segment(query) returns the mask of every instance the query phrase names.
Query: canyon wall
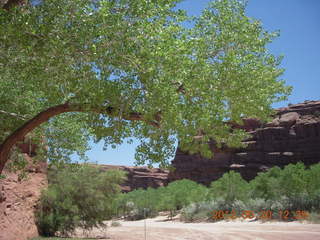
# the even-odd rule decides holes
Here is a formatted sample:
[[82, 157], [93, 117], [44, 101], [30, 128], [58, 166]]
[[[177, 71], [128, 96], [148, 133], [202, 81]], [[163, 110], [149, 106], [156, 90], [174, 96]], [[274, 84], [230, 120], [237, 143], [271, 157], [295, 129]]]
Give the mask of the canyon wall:
[[172, 164], [175, 170], [169, 174], [169, 181], [187, 178], [206, 185], [217, 179], [230, 170], [234, 170], [240, 173], [244, 179], [249, 180], [254, 178], [258, 172], [265, 171], [274, 166], [278, 166], [282, 167], [291, 163], [296, 163], [300, 161], [307, 165], [314, 164], [320, 162], [320, 101], [305, 101], [304, 103], [292, 105], [288, 107], [277, 109], [273, 121], [268, 123], [263, 123], [255, 119], [244, 119], [244, 125], [235, 127], [243, 129], [250, 133], [250, 137], [244, 141], [248, 146], [242, 149], [217, 149], [213, 147], [214, 157], [210, 159], [205, 158], [197, 154], [191, 155], [182, 151], [178, 148]]
[[27, 153], [27, 146], [25, 150], [22, 144], [23, 157], [29, 162], [27, 169], [27, 179], [20, 179], [17, 173], [9, 172], [6, 168], [2, 174], [6, 176], [4, 179], [0, 179], [0, 240], [26, 240], [38, 236], [38, 232], [35, 221], [34, 211], [40, 196], [41, 190], [47, 186], [47, 165], [44, 161], [36, 164], [32, 164], [32, 158], [29, 156], [34, 154]]
[[127, 192], [131, 191], [135, 189], [141, 188], [145, 189], [149, 187], [156, 188], [158, 187], [167, 185], [168, 181], [168, 177], [169, 171], [157, 168], [137, 167], [120, 166], [110, 165], [99, 165], [99, 168], [105, 171], [112, 169], [116, 169], [124, 171], [127, 173], [127, 181], [121, 185], [121, 187], [123, 192]]

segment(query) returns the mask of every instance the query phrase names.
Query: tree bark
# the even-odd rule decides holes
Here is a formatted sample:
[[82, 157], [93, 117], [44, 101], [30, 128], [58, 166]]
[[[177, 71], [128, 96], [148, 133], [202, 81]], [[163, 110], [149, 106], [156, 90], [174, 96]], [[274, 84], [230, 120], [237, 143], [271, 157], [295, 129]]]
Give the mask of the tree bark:
[[[3, 170], [7, 161], [8, 161], [12, 147], [18, 142], [23, 140], [26, 135], [37, 127], [46, 122], [51, 118], [60, 114], [68, 112], [91, 112], [100, 114], [113, 115], [117, 112], [114, 108], [110, 107], [106, 107], [96, 108], [93, 107], [85, 108], [84, 105], [74, 105], [67, 103], [51, 107], [41, 112], [17, 129], [10, 135], [6, 138], [4, 142], [0, 146], [0, 175]], [[141, 120], [147, 122], [147, 123], [156, 127], [159, 127], [159, 123], [155, 121], [151, 121], [144, 119], [144, 116], [140, 113], [134, 112], [130, 113], [122, 116], [122, 119], [129, 120]]]

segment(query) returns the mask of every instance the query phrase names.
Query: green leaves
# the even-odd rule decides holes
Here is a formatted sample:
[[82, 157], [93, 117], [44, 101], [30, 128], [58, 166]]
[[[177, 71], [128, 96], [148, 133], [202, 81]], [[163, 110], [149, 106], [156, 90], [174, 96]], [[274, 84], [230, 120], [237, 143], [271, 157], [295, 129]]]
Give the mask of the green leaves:
[[[45, 109], [68, 101], [82, 105], [87, 109], [112, 107], [116, 113], [112, 115], [92, 113], [85, 115], [73, 113], [49, 122], [44, 128], [53, 129], [60, 123], [67, 130], [62, 134], [61, 130], [46, 131], [52, 145], [52, 152], [59, 158], [76, 151], [83, 153], [86, 148], [84, 143], [89, 135], [95, 135], [97, 140], [103, 139], [106, 145], [119, 144], [126, 138], [133, 137], [143, 140], [136, 156], [139, 164], [159, 162], [165, 165], [174, 153], [173, 139], [177, 138], [181, 144], [193, 152], [199, 152], [209, 157], [212, 153], [206, 145], [209, 139], [214, 139], [219, 144], [225, 143], [237, 147], [245, 135], [242, 131], [232, 131], [225, 121], [240, 122], [243, 117], [267, 118], [271, 112], [271, 104], [286, 98], [291, 91], [279, 77], [284, 70], [279, 67], [281, 59], [269, 53], [265, 46], [279, 34], [265, 31], [260, 22], [245, 15], [245, 2], [235, 0], [223, 0], [211, 2], [201, 16], [187, 17], [186, 13], [179, 9], [178, 1], [170, 0], [163, 1], [143, 0], [97, 1], [79, 0], [73, 1], [47, 0], [36, 6], [29, 5], [15, 10], [0, 12], [0, 86], [2, 90], [0, 94], [1, 110], [21, 115], [26, 115], [29, 119]], [[2, 127], [2, 140], [25, 122], [1, 114]], [[161, 112], [161, 128], [157, 128], [142, 122], [123, 120], [131, 112], [141, 113], [150, 123]], [[194, 138], [200, 131], [203, 136], [202, 141], [194, 142]], [[195, 25], [190, 28], [185, 28], [183, 23], [188, 20]]]
[[123, 182], [125, 178], [123, 172], [116, 170], [112, 170], [105, 172], [101, 172], [96, 166], [84, 165], [65, 165], [55, 170], [51, 169], [49, 173], [49, 184], [48, 189], [42, 192], [38, 210], [36, 214], [38, 225], [43, 236], [54, 236], [57, 231], [66, 236], [74, 231], [76, 227], [80, 227], [84, 229], [91, 229], [98, 226], [103, 226], [103, 221], [109, 219], [114, 213], [114, 202], [120, 192], [120, 188], [119, 184]]
[[204, 186], [190, 180], [185, 179], [172, 182], [166, 187], [160, 187], [156, 189], [150, 188], [145, 190], [139, 189], [121, 195], [118, 200], [118, 213], [122, 214], [126, 217], [129, 217], [133, 220], [143, 219], [143, 218], [156, 216], [159, 211], [170, 211], [172, 217], [173, 213], [185, 206], [200, 201], [204, 199], [208, 189]]
[[230, 203], [236, 200], [246, 200], [250, 197], [248, 196], [249, 190], [249, 184], [244, 180], [242, 178], [240, 174], [236, 172], [232, 171], [226, 173], [219, 179], [218, 180], [211, 183], [209, 192], [208, 197], [208, 199], [213, 199], [221, 197], [222, 198], [228, 203]]

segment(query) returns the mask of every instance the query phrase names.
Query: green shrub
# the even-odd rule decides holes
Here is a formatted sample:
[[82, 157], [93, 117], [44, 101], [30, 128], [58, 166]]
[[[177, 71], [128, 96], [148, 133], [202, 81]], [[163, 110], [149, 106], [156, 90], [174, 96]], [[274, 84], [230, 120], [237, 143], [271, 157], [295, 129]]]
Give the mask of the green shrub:
[[160, 211], [170, 211], [171, 218], [181, 209], [181, 218], [185, 221], [192, 221], [207, 220], [212, 217], [212, 211], [216, 210], [229, 211], [235, 210], [237, 216], [240, 216], [242, 211], [247, 210], [253, 211], [257, 214], [270, 209], [273, 213], [273, 218], [279, 219], [279, 211], [287, 210], [293, 212], [298, 210], [316, 212], [320, 210], [320, 164], [313, 165], [308, 169], [301, 163], [296, 164], [291, 164], [282, 169], [278, 167], [273, 167], [268, 172], [259, 173], [257, 177], [248, 183], [242, 179], [241, 175], [233, 171], [225, 174], [219, 179], [211, 183], [209, 188], [186, 179], [173, 182], [167, 186], [156, 189], [138, 190], [122, 195], [119, 199], [120, 212], [124, 213], [132, 219], [141, 219], [145, 217], [155, 216]]
[[239, 200], [235, 199], [237, 200], [234, 200], [234, 202], [232, 202], [231, 206], [228, 210], [230, 211], [234, 210], [238, 216], [240, 215], [242, 211], [248, 210], [252, 210], [251, 209], [247, 207], [247, 206], [243, 201]]
[[117, 227], [121, 226], [121, 223], [117, 221], [112, 221], [111, 223], [111, 227]]
[[196, 183], [196, 182], [186, 179], [182, 179], [184, 180], [180, 180], [172, 182], [166, 187], [166, 189], [161, 196], [167, 199], [167, 207], [164, 203], [164, 209], [169, 210], [173, 207], [178, 210], [192, 203], [203, 201], [207, 193], [207, 190], [205, 186]]
[[251, 190], [251, 194], [250, 194], [252, 198], [257, 198], [269, 200], [270, 199], [279, 199], [281, 196], [281, 190], [282, 186], [279, 185], [279, 180], [281, 173], [282, 170], [278, 167], [274, 167], [269, 170], [270, 171], [260, 173], [254, 178], [256, 179], [251, 180], [249, 184]]
[[[191, 222], [195, 220], [196, 218], [196, 214], [199, 214], [201, 210], [199, 210], [198, 205], [197, 203], [193, 203], [188, 206], [184, 207], [181, 212], [181, 219], [182, 221]], [[206, 217], [207, 211], [203, 211], [204, 213], [205, 219]], [[201, 220], [203, 220], [202, 218]]]
[[211, 214], [213, 210], [218, 209], [219, 206], [218, 206], [216, 201], [212, 201], [208, 202], [205, 202], [193, 203], [185, 207], [181, 210], [181, 220], [186, 222], [190, 222], [203, 220], [207, 220], [211, 218], [212, 214]]
[[[276, 167], [271, 168], [268, 172], [263, 173], [259, 173], [257, 177], [248, 183], [241, 178], [241, 175], [232, 171], [223, 175], [223, 177], [214, 182], [210, 185], [209, 192], [207, 196], [207, 202], [195, 203], [183, 208], [181, 217], [185, 221], [195, 221], [209, 219], [210, 214], [214, 210], [230, 211], [235, 210], [237, 216], [240, 216], [242, 211], [246, 210], [250, 210], [259, 215], [268, 210], [272, 211], [272, 217], [276, 219], [280, 219], [280, 211], [288, 210], [290, 214], [289, 218], [292, 218], [295, 212], [299, 210], [311, 212], [319, 212], [320, 208], [320, 189], [319, 185], [320, 179], [320, 164], [313, 165], [308, 169], [301, 163], [297, 164], [290, 164], [283, 169]], [[213, 199], [213, 201], [208, 201], [208, 199]]]
[[84, 229], [89, 229], [96, 226], [103, 225], [103, 221], [114, 215], [114, 202], [116, 195], [120, 193], [120, 188], [119, 184], [124, 180], [124, 173], [119, 171], [112, 171], [102, 172], [97, 168], [87, 165], [75, 166], [69, 165], [62, 169], [58, 169], [47, 190], [43, 191], [41, 197], [39, 207], [36, 214], [38, 227], [41, 234], [45, 236], [54, 236], [57, 231], [63, 235], [67, 235], [73, 232], [76, 227], [80, 227]]
[[176, 214], [178, 210], [185, 206], [189, 205], [190, 203], [202, 201], [205, 197], [208, 191], [206, 187], [189, 180], [184, 179], [170, 183], [167, 187], [161, 187], [157, 189], [148, 188], [147, 190], [140, 189], [121, 195], [118, 199], [118, 212], [123, 215], [128, 219], [135, 220], [142, 219], [146, 217], [153, 217], [157, 215], [159, 211], [170, 211], [170, 216], [172, 217]]
[[249, 185], [241, 176], [239, 173], [233, 171], [229, 171], [231, 172], [226, 173], [219, 179], [211, 183], [208, 196], [208, 199], [214, 199], [219, 197], [224, 199], [225, 201], [230, 203], [235, 202], [233, 201], [237, 199], [240, 200], [244, 200], [248, 199], [250, 190]]
[[225, 199], [221, 198], [217, 198], [217, 199], [209, 201], [194, 203], [191, 204], [183, 208], [181, 212], [181, 218], [183, 221], [190, 222], [204, 220], [208, 220], [213, 221], [213, 212], [222, 210], [223, 212], [227, 211], [232, 212], [230, 211], [235, 210], [237, 215], [240, 215], [241, 211], [246, 210], [247, 210], [246, 206], [243, 202], [239, 200], [235, 200], [234, 202], [225, 201]]
[[319, 187], [320, 179], [320, 164], [314, 164], [316, 165], [312, 165], [308, 171], [308, 173], [306, 177], [307, 179], [307, 184], [306, 189], [310, 197], [316, 200], [320, 200], [320, 185]]
[[303, 210], [320, 209], [320, 189], [319, 185], [320, 179], [320, 164], [313, 165], [307, 170], [302, 162], [297, 164], [289, 164], [282, 170], [278, 167], [273, 167], [267, 172], [258, 174], [258, 176], [249, 183], [251, 190], [251, 198], [260, 198], [268, 200], [280, 201], [282, 205], [285, 205], [287, 210]]
[[311, 212], [309, 215], [308, 219], [307, 220], [312, 223], [320, 224], [320, 213], [318, 212]]
[[298, 163], [296, 164], [290, 164], [286, 166], [285, 167], [280, 173], [279, 180], [279, 186], [281, 186], [281, 192], [282, 196], [285, 196], [291, 199], [295, 199], [301, 195], [307, 194], [308, 178], [309, 171], [306, 170], [304, 164], [302, 163]]
[[285, 204], [288, 202], [283, 201], [283, 199], [276, 200], [272, 200], [268, 199], [268, 200], [260, 198], [255, 198], [257, 199], [250, 199], [250, 200], [246, 202], [246, 205], [247, 209], [252, 211], [259, 216], [260, 216], [263, 211], [271, 211], [272, 213], [272, 218], [279, 219], [279, 211], [288, 210], [289, 207]]
[[121, 195], [118, 199], [118, 214], [124, 215], [127, 219], [132, 220], [137, 220], [142, 219], [148, 217], [154, 217], [157, 215], [158, 193], [156, 189], [148, 188], [147, 190], [139, 189]]
[[247, 210], [250, 210], [255, 212], [256, 213], [263, 210], [269, 210], [271, 206], [271, 202], [270, 200], [266, 200], [262, 198], [258, 198], [254, 199], [250, 199], [246, 202]]

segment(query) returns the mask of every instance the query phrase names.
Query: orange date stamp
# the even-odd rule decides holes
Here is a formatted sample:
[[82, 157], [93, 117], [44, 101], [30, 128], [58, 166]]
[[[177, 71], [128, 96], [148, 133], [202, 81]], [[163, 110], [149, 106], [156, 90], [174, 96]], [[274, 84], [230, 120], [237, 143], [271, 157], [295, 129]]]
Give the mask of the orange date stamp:
[[[217, 220], [235, 219], [238, 218], [249, 219], [270, 220], [276, 218], [278, 218], [282, 220], [304, 220], [308, 219], [309, 215], [309, 211], [297, 210], [298, 211], [281, 210], [277, 212], [275, 212], [271, 210], [264, 210], [256, 213], [256, 212], [249, 210], [245, 210], [240, 212], [240, 214], [237, 214], [235, 210], [227, 211], [229, 210], [216, 210], [212, 211], [212, 219]], [[275, 217], [275, 213], [277, 213], [277, 217]]]

